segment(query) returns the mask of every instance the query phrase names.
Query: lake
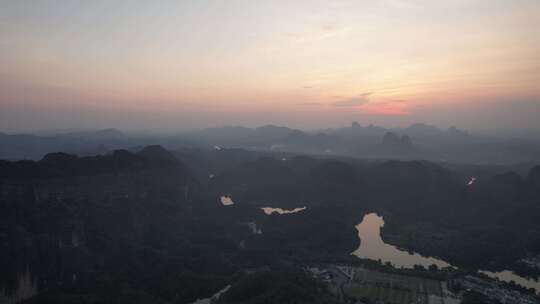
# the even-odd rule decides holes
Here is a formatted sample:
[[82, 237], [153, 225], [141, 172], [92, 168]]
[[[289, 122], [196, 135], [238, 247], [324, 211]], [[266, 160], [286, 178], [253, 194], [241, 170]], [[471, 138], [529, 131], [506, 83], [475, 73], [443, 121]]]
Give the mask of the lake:
[[[417, 253], [411, 253], [399, 249], [392, 245], [384, 243], [381, 237], [380, 231], [384, 224], [384, 219], [375, 213], [370, 213], [365, 215], [360, 223], [356, 227], [360, 241], [360, 247], [351, 254], [361, 258], [376, 260], [380, 259], [383, 263], [390, 262], [394, 267], [401, 268], [412, 268], [416, 265], [421, 265], [427, 267], [433, 264], [437, 265], [439, 268], [451, 266], [449, 263], [437, 258], [423, 256]], [[528, 288], [534, 288], [536, 292], [540, 292], [540, 282], [535, 280], [522, 277], [508, 270], [498, 272], [478, 271], [498, 280], [507, 282], [514, 281], [515, 283]]]
[[431, 257], [425, 257], [416, 253], [411, 253], [401, 250], [394, 246], [384, 243], [380, 234], [380, 229], [384, 226], [384, 222], [383, 218], [375, 213], [370, 213], [365, 215], [362, 221], [356, 227], [360, 241], [360, 247], [351, 254], [360, 257], [375, 260], [380, 260], [384, 263], [389, 262], [395, 267], [400, 268], [413, 268], [414, 265], [421, 265], [427, 268], [428, 267], [433, 264], [437, 265], [439, 268], [451, 266], [449, 264], [442, 260]]

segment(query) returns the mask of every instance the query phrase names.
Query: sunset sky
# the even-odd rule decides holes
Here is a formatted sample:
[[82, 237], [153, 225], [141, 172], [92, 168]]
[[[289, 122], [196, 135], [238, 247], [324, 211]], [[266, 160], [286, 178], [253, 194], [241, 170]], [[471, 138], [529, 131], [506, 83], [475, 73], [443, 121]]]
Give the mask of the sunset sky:
[[303, 128], [313, 128], [345, 125], [355, 120], [364, 125], [371, 123], [396, 126], [417, 122], [433, 123], [445, 127], [453, 125], [471, 129], [520, 128], [540, 129], [540, 0], [472, 0], [270, 1], [97, 1], [20, 1], [0, 0], [0, 131], [16, 131], [63, 128], [183, 129], [227, 125], [259, 125], [271, 123]]

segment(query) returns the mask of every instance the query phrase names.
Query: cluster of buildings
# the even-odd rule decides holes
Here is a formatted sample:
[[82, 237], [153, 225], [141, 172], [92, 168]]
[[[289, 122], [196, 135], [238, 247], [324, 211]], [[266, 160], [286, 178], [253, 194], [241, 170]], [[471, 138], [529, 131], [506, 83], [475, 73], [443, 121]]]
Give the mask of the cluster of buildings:
[[455, 280], [465, 291], [473, 291], [482, 294], [488, 298], [499, 302], [503, 304], [538, 304], [538, 298], [530, 294], [525, 294], [518, 291], [502, 287], [500, 282], [482, 279], [482, 278], [470, 275]]
[[314, 278], [318, 280], [322, 281], [326, 283], [330, 283], [331, 282], [333, 278], [333, 274], [328, 270], [323, 268], [314, 267], [310, 267], [306, 269], [312, 276]]
[[535, 256], [530, 258], [521, 259], [519, 262], [531, 268], [534, 268], [540, 270], [540, 255]]
[[389, 273], [361, 267], [356, 267], [345, 265], [336, 265], [330, 264], [306, 268], [313, 278], [317, 279], [326, 283], [332, 292], [334, 292], [338, 298], [343, 303], [384, 303], [407, 304], [413, 303], [424, 304], [458, 304], [462, 301], [460, 297], [449, 290], [446, 282], [432, 279], [394, 273]]

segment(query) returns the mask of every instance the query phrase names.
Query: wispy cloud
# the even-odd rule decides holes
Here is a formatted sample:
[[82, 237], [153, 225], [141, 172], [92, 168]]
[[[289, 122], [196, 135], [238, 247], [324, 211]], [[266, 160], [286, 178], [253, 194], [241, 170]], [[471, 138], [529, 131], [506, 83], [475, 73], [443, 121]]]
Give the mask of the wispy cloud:
[[364, 105], [361, 109], [364, 113], [368, 114], [390, 116], [397, 116], [410, 115], [411, 113], [408, 103], [404, 100], [389, 100], [385, 101]]
[[359, 111], [359, 112], [367, 114], [389, 116], [398, 116], [411, 114], [407, 100], [395, 99], [369, 100], [373, 93], [371, 92], [367, 92], [359, 95], [339, 100], [329, 105], [336, 107], [349, 107]]
[[369, 96], [373, 93], [369, 92], [368, 93], [364, 93], [353, 97], [337, 101], [332, 104], [333, 106], [344, 107], [354, 107], [364, 105], [368, 103], [369, 103]]
[[383, 7], [385, 8], [406, 9], [418, 9], [422, 7], [417, 1], [395, 0], [379, 0], [378, 4]]

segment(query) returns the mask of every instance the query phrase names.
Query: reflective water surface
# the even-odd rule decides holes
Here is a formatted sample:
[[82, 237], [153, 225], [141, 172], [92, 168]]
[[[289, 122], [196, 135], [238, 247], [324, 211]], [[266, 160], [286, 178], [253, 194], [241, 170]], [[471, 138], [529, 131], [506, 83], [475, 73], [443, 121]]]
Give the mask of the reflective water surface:
[[220, 199], [221, 203], [226, 206], [233, 205], [234, 203], [234, 202], [231, 197], [227, 196], [221, 196]]
[[264, 214], [270, 215], [275, 212], [281, 215], [282, 214], [288, 214], [295, 213], [303, 211], [307, 209], [307, 207], [300, 207], [292, 209], [287, 209], [268, 207], [262, 207], [264, 208], [260, 208], [266, 213]]
[[[370, 213], [365, 215], [361, 223], [356, 226], [361, 245], [352, 254], [361, 258], [365, 258], [375, 260], [380, 260], [384, 263], [389, 262], [396, 267], [411, 268], [415, 265], [420, 265], [427, 267], [433, 264], [437, 265], [440, 269], [442, 267], [453, 266], [442, 260], [431, 257], [425, 257], [417, 253], [411, 253], [401, 250], [394, 246], [384, 243], [380, 234], [380, 229], [384, 226], [384, 222], [383, 218], [375, 213]], [[528, 288], [533, 288], [540, 293], [540, 282], [533, 279], [528, 279], [520, 276], [510, 271], [506, 270], [499, 272], [479, 271], [479, 272], [502, 281], [509, 282], [513, 281], [515, 283]]]
[[533, 288], [538, 293], [540, 293], [540, 281], [532, 279], [527, 279], [516, 274], [508, 270], [498, 272], [480, 271], [480, 272], [489, 276], [490, 277], [498, 279], [502, 281], [509, 282], [513, 281], [518, 284], [527, 288]]
[[433, 264], [437, 265], [440, 268], [450, 266], [449, 264], [442, 260], [430, 257], [425, 257], [416, 253], [411, 254], [406, 251], [401, 250], [394, 246], [384, 243], [380, 234], [380, 229], [384, 226], [384, 222], [383, 218], [375, 213], [370, 213], [365, 215], [361, 223], [356, 226], [356, 227], [360, 241], [360, 247], [351, 254], [364, 258], [375, 260], [380, 260], [384, 263], [389, 262], [396, 267], [411, 268], [415, 265], [421, 265], [425, 267], [428, 267]]
[[226, 287], [219, 291], [217, 293], [210, 297], [208, 298], [200, 299], [190, 304], [210, 304], [216, 302], [221, 296], [223, 294], [228, 291], [231, 286], [232, 285], [227, 285]]

